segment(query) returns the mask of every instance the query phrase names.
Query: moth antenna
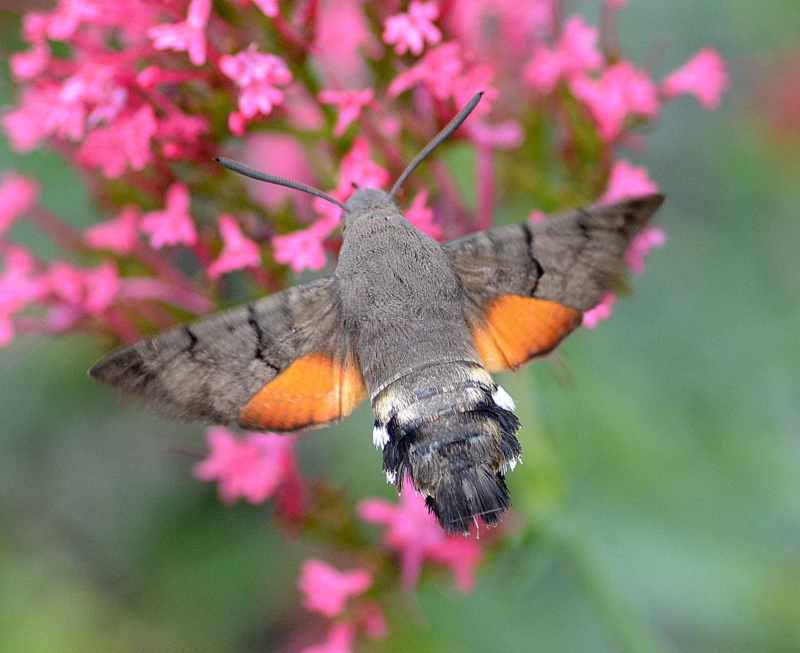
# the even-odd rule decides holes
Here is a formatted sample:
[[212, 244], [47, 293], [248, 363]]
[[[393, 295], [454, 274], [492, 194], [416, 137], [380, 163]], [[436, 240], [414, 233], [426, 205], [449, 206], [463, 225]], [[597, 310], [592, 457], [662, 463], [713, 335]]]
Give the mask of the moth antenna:
[[393, 198], [401, 185], [411, 173], [427, 156], [456, 130], [462, 124], [475, 108], [483, 95], [483, 91], [475, 94], [467, 104], [423, 149], [406, 168], [397, 180], [389, 193], [389, 197]]
[[279, 185], [311, 194], [326, 200], [345, 210], [345, 205], [339, 201], [319, 190], [305, 184], [267, 173], [261, 172], [241, 163], [225, 157], [218, 157], [215, 160], [227, 168], [240, 174], [257, 180]]

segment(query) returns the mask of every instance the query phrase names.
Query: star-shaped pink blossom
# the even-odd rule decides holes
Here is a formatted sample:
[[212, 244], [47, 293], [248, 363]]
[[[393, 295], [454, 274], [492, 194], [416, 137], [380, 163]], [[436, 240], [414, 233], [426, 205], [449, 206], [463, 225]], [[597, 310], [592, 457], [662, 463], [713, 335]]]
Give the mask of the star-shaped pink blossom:
[[595, 307], [584, 312], [582, 318], [582, 326], [591, 329], [595, 328], [601, 322], [611, 318], [612, 308], [617, 299], [616, 293], [606, 293]]
[[620, 159], [613, 164], [607, 188], [599, 200], [600, 203], [609, 204], [625, 199], [658, 192], [658, 185], [649, 178], [647, 170], [643, 167], [635, 167], [628, 160]]
[[149, 29], [148, 36], [154, 41], [153, 47], [158, 50], [168, 49], [180, 52], [184, 51], [188, 52], [190, 60], [196, 67], [206, 63], [206, 39], [205, 32], [211, 9], [211, 0], [191, 0], [188, 9], [186, 21], [175, 24], [158, 25]]
[[627, 116], [634, 115], [649, 118], [655, 117], [660, 109], [656, 87], [645, 72], [636, 69], [629, 63], [623, 61], [607, 69], [599, 80], [595, 81], [584, 75], [575, 76], [569, 83], [573, 94], [585, 104], [598, 126], [601, 139], [606, 142], [612, 141], [622, 133]]
[[482, 559], [482, 551], [477, 539], [460, 535], [450, 536], [443, 531], [425, 505], [424, 498], [413, 490], [409, 480], [400, 496], [399, 505], [380, 499], [369, 499], [361, 502], [358, 511], [361, 518], [365, 521], [386, 526], [383, 539], [385, 544], [399, 554], [403, 585], [407, 588], [413, 587], [417, 580], [423, 564], [427, 561], [437, 562], [450, 567], [453, 571], [458, 589], [463, 592], [471, 591], [475, 582], [475, 570]]
[[716, 50], [712, 48], [704, 48], [681, 67], [669, 75], [662, 83], [662, 90], [667, 97], [672, 97], [684, 93], [694, 95], [705, 110], [714, 110], [719, 106], [721, 94], [729, 85], [725, 62]]
[[435, 2], [424, 3], [417, 0], [411, 0], [407, 13], [401, 13], [387, 19], [384, 24], [383, 41], [388, 44], [394, 44], [396, 53], [401, 55], [409, 51], [415, 55], [421, 54], [426, 42], [431, 45], [437, 45], [441, 40], [441, 31], [432, 23], [439, 17], [439, 9]]
[[291, 81], [292, 75], [285, 63], [279, 56], [257, 52], [257, 47], [254, 42], [245, 50], [235, 55], [227, 55], [220, 58], [220, 70], [240, 87], [239, 108], [244, 118], [251, 118], [259, 113], [266, 115], [272, 112], [273, 106], [283, 103], [284, 93], [276, 87], [286, 85]]
[[208, 275], [212, 280], [228, 272], [248, 267], [256, 267], [260, 265], [261, 261], [260, 251], [256, 243], [244, 236], [236, 220], [230, 214], [221, 214], [218, 219], [219, 228], [223, 242], [223, 249], [218, 258], [210, 264], [207, 270]]
[[43, 298], [49, 292], [49, 283], [46, 277], [37, 273], [34, 256], [27, 250], [18, 246], [9, 246], [6, 251], [4, 261], [4, 269], [0, 277], [0, 347], [7, 346], [13, 339], [15, 333], [12, 318], [14, 313], [23, 309], [30, 304]]
[[178, 183], [173, 183], [168, 190], [165, 210], [159, 211], [152, 211], [145, 214], [141, 221], [140, 226], [142, 232], [149, 235], [152, 247], [157, 249], [167, 245], [174, 245], [183, 244], [191, 246], [197, 243], [198, 235], [189, 212], [190, 202], [189, 192], [185, 185]]
[[353, 653], [352, 647], [355, 636], [355, 628], [353, 624], [346, 622], [344, 623], [337, 623], [332, 626], [324, 643], [320, 645], [309, 647], [301, 651], [301, 653]]
[[459, 43], [454, 42], [447, 42], [431, 50], [414, 66], [396, 77], [390, 84], [388, 91], [389, 97], [394, 97], [420, 83], [425, 83], [437, 99], [444, 100], [451, 95], [455, 79], [459, 76], [463, 68]]
[[298, 586], [304, 595], [306, 608], [310, 611], [320, 613], [328, 617], [334, 617], [340, 615], [344, 610], [348, 598], [362, 594], [372, 585], [372, 576], [367, 570], [359, 569], [348, 572], [340, 572], [333, 567], [319, 560], [311, 558], [303, 563]]
[[24, 176], [13, 172], [3, 173], [0, 179], [0, 238], [9, 229], [16, 220], [32, 208], [37, 203], [40, 191], [40, 184], [35, 178]]
[[123, 256], [131, 253], [137, 241], [138, 235], [138, 225], [140, 214], [139, 207], [130, 203], [122, 209], [117, 217], [89, 228], [83, 234], [84, 241], [94, 249], [106, 249]]
[[441, 227], [434, 220], [434, 215], [433, 210], [426, 206], [427, 199], [428, 195], [427, 190], [421, 190], [415, 197], [411, 204], [405, 211], [405, 216], [409, 222], [429, 236], [437, 240], [441, 239], [443, 232]]
[[321, 103], [334, 105], [338, 110], [339, 114], [333, 132], [335, 137], [341, 137], [352, 122], [358, 119], [363, 108], [371, 104], [374, 96], [372, 89], [367, 89], [360, 91], [339, 91], [329, 90], [320, 92], [317, 97]]
[[207, 429], [207, 440], [210, 450], [208, 457], [195, 467], [195, 476], [202, 481], [217, 481], [220, 498], [228, 504], [242, 498], [254, 504], [260, 503], [272, 496], [280, 484], [295, 473], [294, 446], [296, 439], [288, 435], [249, 433], [243, 438], [238, 438], [228, 429], [218, 426]]

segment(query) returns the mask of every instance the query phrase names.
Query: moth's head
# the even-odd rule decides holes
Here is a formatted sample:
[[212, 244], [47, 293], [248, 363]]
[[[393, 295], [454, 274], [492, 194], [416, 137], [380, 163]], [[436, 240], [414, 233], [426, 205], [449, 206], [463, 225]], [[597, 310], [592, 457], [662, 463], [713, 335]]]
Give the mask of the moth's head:
[[388, 193], [378, 189], [357, 189], [345, 203], [344, 212], [345, 226], [352, 217], [363, 212], [394, 205], [394, 200], [390, 197]]

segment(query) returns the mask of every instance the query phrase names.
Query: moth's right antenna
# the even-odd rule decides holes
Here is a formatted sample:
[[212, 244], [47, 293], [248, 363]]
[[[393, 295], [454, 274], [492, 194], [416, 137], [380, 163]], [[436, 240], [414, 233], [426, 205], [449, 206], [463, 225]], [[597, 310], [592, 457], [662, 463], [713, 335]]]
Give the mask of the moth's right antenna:
[[388, 196], [392, 199], [404, 181], [419, 164], [429, 154], [440, 144], [452, 134], [466, 119], [475, 108], [483, 95], [482, 91], [475, 94], [465, 107], [431, 140], [406, 168], [395, 183]]
[[311, 194], [326, 200], [336, 205], [345, 210], [345, 205], [341, 202], [319, 190], [305, 184], [267, 173], [263, 173], [231, 159], [224, 157], [219, 157], [215, 159], [224, 166], [229, 169], [254, 179], [283, 186]]

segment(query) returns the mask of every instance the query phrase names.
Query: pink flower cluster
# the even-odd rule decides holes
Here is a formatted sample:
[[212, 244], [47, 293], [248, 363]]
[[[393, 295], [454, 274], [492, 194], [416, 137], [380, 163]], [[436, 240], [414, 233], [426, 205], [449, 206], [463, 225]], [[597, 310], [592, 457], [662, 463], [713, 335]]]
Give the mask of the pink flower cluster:
[[[101, 219], [81, 233], [39, 199], [42, 181], [12, 172], [0, 172], [0, 346], [9, 345], [18, 334], [80, 331], [127, 342], [175, 323], [177, 315], [209, 313], [229, 301], [232, 284], [257, 296], [281, 287], [290, 271], [323, 270], [339, 244], [340, 210], [333, 204], [278, 187], [255, 187], [213, 162], [219, 155], [244, 159], [249, 165], [319, 187], [341, 202], [357, 188], [387, 188], [410, 159], [478, 91], [485, 92], [475, 115], [441, 148], [455, 157], [434, 155], [406, 183], [398, 197], [410, 222], [436, 240], [491, 226], [499, 199], [510, 193], [513, 207], [525, 202], [533, 220], [545, 219], [535, 208], [544, 179], [561, 180], [541, 195], [609, 202], [658, 190], [645, 169], [631, 164], [622, 148], [639, 149], [646, 144], [637, 127], [658, 118], [666, 102], [680, 95], [694, 95], [705, 109], [715, 109], [728, 82], [723, 59], [708, 47], [658, 81], [650, 71], [624, 58], [613, 38], [577, 15], [561, 18], [558, 0], [411, 0], [407, 2], [302, 2], [298, 0], [59, 0], [53, 10], [26, 12], [21, 21], [26, 50], [10, 56], [10, 67], [19, 88], [15, 105], [0, 112], [0, 126], [18, 154], [48, 146], [77, 170]], [[198, 478], [217, 482], [222, 500], [275, 501], [277, 518], [285, 527], [306, 528], [318, 488], [300, 477], [294, 454], [296, 438], [266, 434], [236, 435], [218, 427], [208, 431], [209, 457], [196, 468]], [[448, 567], [462, 592], [472, 589], [483, 552], [474, 539], [446, 537], [413, 492], [405, 491], [397, 504], [370, 498], [357, 510], [363, 520], [383, 527], [384, 554], [398, 557], [401, 585], [412, 588], [426, 564]], [[378, 603], [359, 596], [373, 585], [374, 564], [343, 574], [314, 561], [305, 565], [301, 584], [309, 608], [333, 620], [326, 643], [308, 651], [350, 651], [360, 633], [379, 638], [387, 629]], [[665, 243], [665, 233], [654, 227], [639, 235], [625, 257], [632, 272], [642, 274], [646, 252]], [[27, 221], [53, 241], [63, 254], [46, 261], [27, 246], [19, 222]], [[609, 316], [616, 296], [609, 294], [583, 321], [590, 328]], [[605, 0], [604, 25], [611, 27], [625, 0]], [[463, 184], [453, 170], [463, 171], [469, 149], [475, 150], [473, 179]], [[500, 195], [495, 169], [515, 170]], [[228, 274], [237, 274], [245, 283], [226, 284]]]

